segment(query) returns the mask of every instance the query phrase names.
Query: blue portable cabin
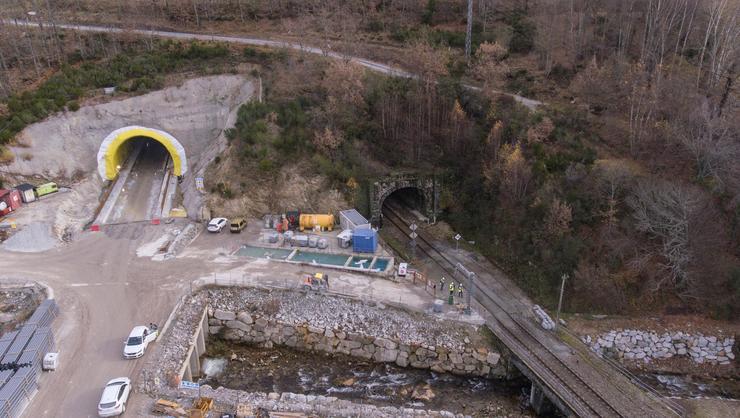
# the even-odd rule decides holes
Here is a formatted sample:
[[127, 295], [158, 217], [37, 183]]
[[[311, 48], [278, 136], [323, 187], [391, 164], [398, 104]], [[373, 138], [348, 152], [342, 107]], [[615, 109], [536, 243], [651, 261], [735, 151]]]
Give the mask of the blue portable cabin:
[[377, 249], [378, 238], [377, 237], [377, 232], [373, 229], [356, 229], [353, 233], [352, 239], [353, 245], [353, 252], [360, 253], [375, 253]]

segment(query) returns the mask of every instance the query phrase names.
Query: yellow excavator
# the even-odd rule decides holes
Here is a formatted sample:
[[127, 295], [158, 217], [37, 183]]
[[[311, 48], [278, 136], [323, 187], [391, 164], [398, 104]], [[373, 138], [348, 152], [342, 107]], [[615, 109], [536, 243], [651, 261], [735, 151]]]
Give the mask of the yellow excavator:
[[328, 275], [324, 273], [316, 273], [312, 274], [308, 274], [304, 276], [304, 281], [302, 286], [303, 290], [308, 291], [314, 291], [323, 292], [329, 290]]

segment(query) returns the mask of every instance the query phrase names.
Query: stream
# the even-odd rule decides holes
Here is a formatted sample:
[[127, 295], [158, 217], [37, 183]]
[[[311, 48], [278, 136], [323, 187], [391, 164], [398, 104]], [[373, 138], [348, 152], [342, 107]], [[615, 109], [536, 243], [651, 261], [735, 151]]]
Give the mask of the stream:
[[664, 396], [676, 398], [707, 398], [740, 399], [740, 380], [729, 378], [714, 378], [688, 375], [649, 373], [641, 373], [637, 375], [639, 379], [653, 388], [659, 393]]
[[520, 413], [519, 398], [523, 388], [528, 388], [527, 382], [464, 377], [411, 368], [402, 368], [386, 363], [378, 364], [344, 355], [302, 352], [284, 348], [267, 349], [227, 343], [220, 341], [208, 347], [208, 352], [201, 360], [205, 377], [201, 382], [216, 387], [222, 386], [228, 388], [253, 392], [290, 392], [311, 395], [331, 396], [356, 402], [385, 406], [405, 407], [442, 410], [482, 417], [510, 413]]

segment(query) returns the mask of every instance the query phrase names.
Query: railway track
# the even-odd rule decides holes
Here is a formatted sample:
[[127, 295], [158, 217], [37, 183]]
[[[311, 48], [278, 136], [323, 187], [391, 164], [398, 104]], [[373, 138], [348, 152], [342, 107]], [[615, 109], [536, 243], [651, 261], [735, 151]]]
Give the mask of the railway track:
[[[499, 300], [500, 296], [496, 295], [486, 284], [479, 281], [476, 285], [475, 300], [495, 319], [488, 324], [499, 338], [540, 381], [559, 397], [561, 401], [577, 415], [585, 417], [606, 417], [659, 416], [663, 414], [656, 411], [636, 413], [621, 402], [602, 392], [591, 382], [576, 369], [559, 357], [548, 344], [541, 341], [532, 328], [536, 326], [528, 319], [523, 317], [518, 313], [513, 313]], [[455, 262], [447, 257], [417, 230], [417, 247], [452, 277], [455, 273]], [[405, 234], [410, 233], [409, 224], [390, 201], [383, 209], [384, 218]], [[602, 380], [601, 384], [610, 384]]]

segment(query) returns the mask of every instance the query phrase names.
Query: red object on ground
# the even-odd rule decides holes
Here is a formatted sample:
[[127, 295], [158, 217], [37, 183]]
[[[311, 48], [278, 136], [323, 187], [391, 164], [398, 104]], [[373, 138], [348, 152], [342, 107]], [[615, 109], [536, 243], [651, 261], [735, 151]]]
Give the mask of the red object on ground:
[[0, 202], [4, 202], [6, 207], [1, 211], [0, 210], [0, 215], [5, 215], [17, 209], [21, 206], [22, 202], [21, 195], [19, 191], [14, 189], [10, 190], [4, 189], [0, 189]]
[[155, 218], [151, 220], [151, 224], [154, 225], [158, 225], [160, 224], [160, 220], [161, 219]]
[[99, 232], [100, 230], [100, 226], [96, 224], [93, 224], [90, 229], [93, 232]]

